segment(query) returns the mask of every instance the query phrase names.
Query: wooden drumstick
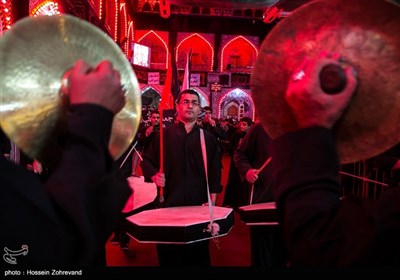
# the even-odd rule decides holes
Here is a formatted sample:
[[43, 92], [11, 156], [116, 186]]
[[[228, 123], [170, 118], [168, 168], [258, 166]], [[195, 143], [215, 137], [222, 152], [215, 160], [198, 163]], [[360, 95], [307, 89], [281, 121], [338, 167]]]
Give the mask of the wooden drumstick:
[[[269, 157], [260, 168], [256, 171], [256, 175], [257, 175], [269, 164], [272, 159], [272, 157]], [[251, 187], [250, 200], [250, 206], [252, 203], [254, 191], [254, 182]]]
[[272, 157], [269, 157], [259, 169], [257, 170], [256, 175], [260, 175], [258, 174], [269, 164], [272, 159]]

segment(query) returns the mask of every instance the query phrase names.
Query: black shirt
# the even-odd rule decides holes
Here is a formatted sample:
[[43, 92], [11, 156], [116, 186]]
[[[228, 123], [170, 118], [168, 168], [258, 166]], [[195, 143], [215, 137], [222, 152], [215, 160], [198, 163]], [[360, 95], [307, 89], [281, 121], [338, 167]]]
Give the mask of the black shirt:
[[[165, 207], [201, 205], [207, 201], [207, 187], [200, 140], [200, 129], [197, 125], [187, 134], [183, 123], [180, 122], [167, 128], [163, 131], [164, 143], [164, 171], [166, 179], [166, 184], [164, 190]], [[221, 162], [218, 153], [218, 145], [214, 136], [206, 131], [204, 131], [206, 145], [210, 193], [219, 193], [223, 190], [220, 183], [221, 177]], [[159, 136], [158, 134], [148, 147], [143, 154], [142, 170], [146, 181], [151, 181], [150, 178], [158, 172], [160, 168], [160, 147]]]

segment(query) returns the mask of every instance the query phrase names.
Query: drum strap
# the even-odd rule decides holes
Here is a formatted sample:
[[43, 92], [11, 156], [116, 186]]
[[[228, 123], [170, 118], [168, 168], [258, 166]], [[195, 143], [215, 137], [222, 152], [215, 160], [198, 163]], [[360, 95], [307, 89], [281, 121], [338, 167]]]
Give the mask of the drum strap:
[[208, 231], [214, 236], [218, 235], [219, 228], [218, 230], [213, 230], [214, 224], [214, 220], [213, 205], [211, 199], [210, 191], [209, 187], [208, 176], [207, 159], [206, 148], [204, 133], [203, 129], [200, 128], [200, 139], [202, 150], [203, 160], [206, 178], [207, 187], [208, 203], [210, 215], [210, 223], [208, 227]]
[[203, 129], [200, 129], [200, 139], [202, 151], [203, 161], [205, 172], [207, 186], [208, 204], [210, 209], [211, 223], [213, 222], [214, 218], [213, 212], [212, 209], [212, 204], [210, 192], [209, 188], [208, 175], [207, 158], [205, 140], [204, 133]]

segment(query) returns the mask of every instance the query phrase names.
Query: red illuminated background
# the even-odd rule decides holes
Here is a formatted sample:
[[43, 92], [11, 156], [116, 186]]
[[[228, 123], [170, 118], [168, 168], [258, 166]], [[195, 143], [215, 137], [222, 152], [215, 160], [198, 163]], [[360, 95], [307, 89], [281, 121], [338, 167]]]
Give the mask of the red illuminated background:
[[[133, 55], [132, 42], [149, 47], [151, 51], [149, 67], [132, 66], [140, 83], [143, 106], [147, 108], [157, 108], [164, 85], [170, 51], [174, 53], [181, 83], [182, 82], [188, 54], [191, 50], [191, 73], [199, 75], [201, 83], [193, 87], [202, 97], [202, 106], [212, 106], [214, 118], [234, 118], [251, 117], [254, 121], [256, 112], [249, 85], [250, 77], [260, 44], [268, 32], [278, 21], [307, 0], [291, 0], [290, 5], [281, 1], [272, 0], [260, 1], [180, 1], [171, 1], [167, 16], [161, 12], [166, 7], [160, 7], [159, 0], [10, 0], [0, 0], [1, 30], [5, 31], [10, 28], [14, 22], [23, 16], [71, 14], [93, 23], [115, 40], [130, 61]], [[147, 85], [147, 72], [160, 72], [159, 84]], [[219, 84], [220, 86], [212, 90], [212, 84]], [[230, 3], [236, 3], [234, 8]]]

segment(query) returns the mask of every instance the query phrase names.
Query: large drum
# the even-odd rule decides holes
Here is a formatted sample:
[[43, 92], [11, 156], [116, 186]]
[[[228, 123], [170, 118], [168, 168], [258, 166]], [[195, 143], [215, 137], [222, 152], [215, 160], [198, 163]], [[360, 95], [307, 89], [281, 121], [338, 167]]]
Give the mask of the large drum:
[[154, 183], [144, 182], [144, 177], [143, 176], [139, 177], [130, 177], [127, 179], [130, 186], [133, 192], [131, 196], [128, 199], [122, 211], [125, 216], [132, 215], [143, 210], [147, 210], [153, 208], [153, 202], [156, 197], [157, 193], [157, 188]]
[[[207, 206], [184, 206], [180, 207], [175, 207], [161, 208], [143, 211], [134, 215], [127, 217], [126, 230], [130, 236], [139, 242], [144, 243], [163, 243], [186, 244], [213, 238], [212, 234], [206, 230], [210, 222], [210, 208]], [[227, 235], [230, 231], [234, 222], [234, 218], [233, 209], [229, 208], [213, 206], [214, 222], [218, 224], [220, 229], [217, 237]]]
[[276, 209], [276, 205], [275, 202], [267, 202], [265, 203], [258, 203], [250, 205], [243, 206], [238, 208], [238, 211], [241, 221], [248, 225], [278, 225], [278, 217]]

